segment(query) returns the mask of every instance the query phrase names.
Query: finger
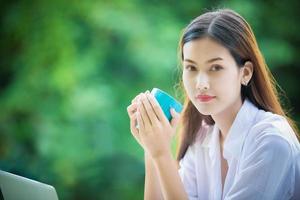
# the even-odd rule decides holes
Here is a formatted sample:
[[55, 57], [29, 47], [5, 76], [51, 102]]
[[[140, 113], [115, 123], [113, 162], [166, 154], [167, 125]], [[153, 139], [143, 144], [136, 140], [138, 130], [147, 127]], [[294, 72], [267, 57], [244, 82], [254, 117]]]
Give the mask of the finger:
[[160, 106], [156, 99], [155, 98], [152, 94], [149, 94], [149, 99], [150, 103], [154, 110], [156, 115], [159, 120], [160, 121], [164, 123], [168, 123], [168, 120], [163, 112], [163, 111]]
[[138, 133], [139, 133], [145, 130], [144, 125], [144, 123], [140, 113], [139, 114], [139, 110], [136, 114], [137, 116], [137, 120], [139, 128], [138, 129]]
[[143, 94], [150, 93], [149, 90], [146, 90], [145, 93], [140, 93], [134, 100], [135, 103], [139, 103], [138, 102], [141, 98]]
[[131, 102], [133, 103], [137, 103], [140, 97], [143, 93], [139, 93]]
[[159, 121], [156, 115], [154, 110], [153, 109], [153, 108], [150, 103], [149, 96], [150, 93], [148, 92], [146, 92], [146, 94], [142, 100], [144, 106], [150, 121], [152, 125], [155, 124], [157, 124], [158, 120]]
[[151, 124], [151, 123], [148, 115], [143, 103], [145, 97], [143, 96], [142, 96], [139, 103], [138, 104], [138, 112], [140, 113], [141, 117], [142, 118], [144, 123], [144, 127], [147, 128], [152, 125]]
[[131, 102], [132, 103], [136, 103], [139, 96], [139, 95], [135, 97]]
[[129, 117], [130, 118], [130, 122], [131, 120], [137, 129], [138, 127], [137, 118], [136, 117], [136, 113], [134, 114]]
[[172, 108], [171, 107], [170, 112], [172, 116], [171, 122], [170, 122], [172, 127], [175, 128], [176, 127], [178, 123], [180, 118], [180, 114], [176, 112], [174, 108]]
[[127, 111], [129, 116], [131, 116], [136, 112], [137, 108], [137, 104], [135, 103], [133, 103], [127, 107]]
[[129, 115], [130, 120], [134, 122], [132, 123], [134, 123], [136, 128], [138, 128], [136, 116], [137, 109], [135, 113], [134, 111], [134, 113]]
[[136, 127], [136, 120], [137, 120], [136, 116], [134, 117], [130, 120], [130, 127], [132, 135], [136, 138], [135, 139], [139, 141], [138, 129]]

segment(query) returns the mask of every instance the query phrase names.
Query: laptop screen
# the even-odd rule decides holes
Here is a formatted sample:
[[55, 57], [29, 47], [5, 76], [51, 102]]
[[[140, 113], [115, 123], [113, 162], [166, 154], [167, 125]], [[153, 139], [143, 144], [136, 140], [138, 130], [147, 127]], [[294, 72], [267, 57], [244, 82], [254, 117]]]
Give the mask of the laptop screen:
[[39, 182], [23, 177], [12, 174], [7, 172], [1, 171], [0, 172], [0, 185], [2, 198], [5, 200], [41, 200], [39, 199], [48, 200], [58, 200], [57, 194], [55, 189], [53, 186], [49, 185]]
[[4, 200], [3, 194], [2, 193], [1, 186], [0, 188], [0, 200]]

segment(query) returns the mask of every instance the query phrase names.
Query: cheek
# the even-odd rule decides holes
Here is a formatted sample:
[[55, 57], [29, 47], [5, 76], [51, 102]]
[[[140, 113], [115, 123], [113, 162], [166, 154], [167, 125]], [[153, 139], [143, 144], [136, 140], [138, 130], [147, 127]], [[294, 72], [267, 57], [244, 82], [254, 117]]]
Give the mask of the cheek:
[[190, 85], [190, 80], [188, 76], [184, 73], [183, 72], [182, 78], [184, 87], [187, 89]]
[[219, 94], [227, 96], [235, 96], [235, 95], [238, 91], [239, 93], [240, 85], [239, 79], [237, 74], [224, 74], [224, 76], [220, 77], [219, 78], [219, 79], [214, 82], [215, 87], [214, 87], [218, 92]]
[[185, 74], [183, 74], [182, 78], [184, 89], [185, 87], [186, 92], [190, 95], [192, 93], [193, 87], [193, 79], [189, 76]]

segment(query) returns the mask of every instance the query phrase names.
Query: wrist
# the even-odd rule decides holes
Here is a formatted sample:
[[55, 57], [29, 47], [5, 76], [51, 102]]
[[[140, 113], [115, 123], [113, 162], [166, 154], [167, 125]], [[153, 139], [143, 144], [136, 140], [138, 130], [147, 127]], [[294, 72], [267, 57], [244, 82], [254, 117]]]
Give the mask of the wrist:
[[172, 158], [172, 154], [171, 150], [167, 150], [167, 151], [162, 152], [152, 156], [153, 157], [151, 157], [154, 162], [158, 162], [162, 160], [169, 160], [174, 158]]

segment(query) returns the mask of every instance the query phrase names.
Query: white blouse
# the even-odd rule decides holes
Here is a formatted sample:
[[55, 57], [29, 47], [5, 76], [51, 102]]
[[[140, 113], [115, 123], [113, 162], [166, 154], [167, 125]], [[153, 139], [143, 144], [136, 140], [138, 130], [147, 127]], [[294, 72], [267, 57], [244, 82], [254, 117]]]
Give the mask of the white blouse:
[[284, 117], [264, 111], [259, 109], [246, 98], [229, 131], [226, 139], [224, 143], [223, 157], [228, 162], [228, 169], [222, 192], [221, 164], [221, 160], [219, 138], [219, 130], [216, 125], [210, 126], [207, 125], [199, 130], [198, 135], [202, 134], [206, 134], [204, 140], [200, 140], [200, 137], [188, 148], [186, 153], [179, 163], [179, 173], [187, 193], [190, 199], [215, 200], [226, 199], [249, 200], [247, 199], [268, 200], [273, 200], [300, 199], [300, 145], [293, 131]]

